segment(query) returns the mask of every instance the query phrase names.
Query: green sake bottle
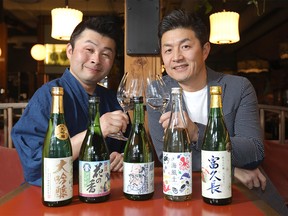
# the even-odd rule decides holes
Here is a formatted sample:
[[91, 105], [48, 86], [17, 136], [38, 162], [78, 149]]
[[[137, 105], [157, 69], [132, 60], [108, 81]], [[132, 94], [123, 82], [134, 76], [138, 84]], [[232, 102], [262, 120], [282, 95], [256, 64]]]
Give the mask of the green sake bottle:
[[124, 195], [127, 199], [134, 200], [143, 200], [152, 199], [154, 192], [154, 165], [153, 148], [151, 143], [146, 132], [144, 125], [144, 116], [143, 97], [133, 97], [134, 108], [133, 115], [133, 119], [132, 128], [127, 142], [125, 148], [124, 153], [123, 186], [123, 191]]
[[101, 130], [100, 123], [100, 114], [99, 107], [100, 99], [99, 97], [91, 96], [89, 99], [89, 119], [90, 117], [88, 128], [80, 150], [79, 157], [79, 198], [82, 202], [91, 203], [103, 202], [109, 199], [110, 195], [110, 157], [109, 151]]
[[210, 109], [209, 113], [208, 122], [205, 133], [202, 147], [201, 152], [201, 161], [202, 171], [201, 175], [202, 179], [202, 195], [204, 202], [214, 205], [224, 205], [232, 203], [232, 189], [231, 182], [232, 184], [231, 153], [231, 144], [230, 139], [224, 120], [223, 116], [221, 96], [222, 92], [221, 86], [211, 86], [210, 89], [211, 100], [210, 103]]
[[42, 154], [42, 203], [46, 206], [53, 207], [66, 205], [71, 203], [73, 195], [73, 169], [72, 148], [69, 135], [68, 130], [66, 126], [64, 115], [63, 100], [64, 91], [62, 87], [52, 87], [51, 93], [52, 95], [52, 105], [50, 118], [48, 127], [44, 143]]

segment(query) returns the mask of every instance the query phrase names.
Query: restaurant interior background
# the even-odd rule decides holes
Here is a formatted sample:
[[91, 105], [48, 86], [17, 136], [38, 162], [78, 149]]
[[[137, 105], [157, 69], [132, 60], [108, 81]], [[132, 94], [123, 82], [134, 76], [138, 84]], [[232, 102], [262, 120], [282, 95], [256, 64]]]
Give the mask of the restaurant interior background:
[[[225, 10], [237, 12], [240, 16], [239, 23], [240, 41], [230, 44], [212, 44], [211, 52], [207, 61], [208, 66], [218, 71], [247, 77], [255, 87], [258, 98], [261, 129], [264, 135], [265, 161], [262, 166], [288, 204], [288, 173], [285, 158], [286, 160], [288, 153], [288, 84], [288, 0], [70, 0], [69, 7], [82, 11], [85, 18], [104, 14], [114, 14], [118, 16], [124, 28], [129, 34], [131, 40], [124, 40], [125, 44], [117, 57], [116, 64], [106, 80], [109, 88], [116, 90], [125, 69], [129, 70], [130, 65], [136, 59], [147, 59], [151, 70], [161, 74], [161, 60], [158, 53], [154, 52], [157, 48], [157, 33], [139, 35], [139, 29], [145, 28], [149, 33], [151, 29], [157, 30], [157, 22], [151, 22], [151, 17], [160, 17], [173, 9], [182, 8], [199, 12], [209, 27], [209, 15]], [[37, 89], [46, 82], [61, 75], [68, 64], [65, 52], [65, 42], [51, 38], [51, 10], [55, 8], [64, 8], [68, 0], [0, 0], [0, 152], [3, 163], [0, 163], [0, 170], [5, 174], [6, 180], [1, 177], [0, 193], [4, 189], [8, 192], [22, 183], [22, 168], [11, 138], [10, 133], [14, 123], [18, 120], [29, 100]], [[149, 42], [151, 37], [155, 39], [153, 52], [136, 54], [131, 52], [127, 43], [133, 41], [134, 48], [140, 45], [139, 40]], [[136, 5], [154, 4], [158, 2], [161, 8], [157, 8], [157, 14], [153, 13], [150, 8], [140, 14], [134, 13], [134, 17], [125, 17], [132, 13], [126, 6], [130, 3]], [[37, 61], [30, 54], [31, 48], [37, 44], [45, 44], [46, 49], [45, 60]], [[133, 20], [135, 29], [127, 24], [127, 20]], [[15, 178], [15, 173], [19, 173], [19, 177]], [[141, 43], [146, 46], [150, 48], [147, 43]], [[139, 19], [142, 23], [137, 24]]]
[[[217, 71], [248, 77], [255, 87], [259, 103], [282, 106], [288, 106], [288, 14], [288, 0], [160, 0], [160, 16], [176, 8], [183, 8], [199, 12], [209, 27], [209, 15], [225, 10], [238, 12], [240, 16], [239, 23], [240, 41], [232, 44], [212, 44], [211, 52], [206, 64]], [[65, 48], [55, 55], [55, 45], [64, 44], [68, 42], [52, 39], [51, 34], [51, 12], [52, 8], [64, 7], [68, 1], [60, 0], [0, 0], [0, 50], [0, 102], [16, 102], [27, 101], [42, 84], [61, 75], [68, 64], [65, 53]], [[104, 14], [116, 14], [124, 21], [126, 0], [69, 0], [69, 7], [82, 11], [84, 18]], [[125, 49], [123, 49], [117, 59], [116, 66], [107, 80], [109, 88], [116, 89], [123, 73]], [[50, 61], [35, 61], [29, 52], [34, 45], [39, 44], [49, 44], [51, 47], [49, 55]], [[137, 0], [141, 1], [152, 1], [150, 0]]]
[[[209, 27], [209, 15], [223, 10], [239, 12], [240, 16], [239, 23], [240, 41], [234, 44], [222, 45], [216, 45], [212, 44], [212, 50], [207, 62], [210, 67], [216, 70], [224, 72], [247, 76], [252, 82], [257, 91], [259, 103], [282, 105], [287, 105], [287, 83], [288, 70], [287, 66], [288, 50], [288, 0], [258, 0], [258, 12], [256, 7], [251, 0], [226, 0], [225, 6], [222, 0], [166, 0], [161, 2], [161, 13], [164, 14], [174, 8], [183, 8], [191, 10], [198, 8], [203, 11], [207, 9], [208, 13], [203, 12], [205, 21]], [[38, 87], [36, 83], [30, 83], [37, 80], [38, 64], [40, 63], [33, 59], [30, 53], [32, 46], [42, 41], [45, 44], [65, 44], [65, 41], [57, 41], [50, 36], [51, 28], [51, 9], [65, 6], [65, 0], [2, 0], [1, 22], [5, 23], [7, 27], [7, 40], [8, 44], [7, 57], [0, 56], [1, 60], [1, 64], [7, 62], [6, 72], [1, 69], [1, 74], [7, 72], [7, 79], [6, 100], [11, 101], [18, 101], [22, 99], [29, 99]], [[125, 0], [69, 0], [69, 7], [82, 11], [84, 16], [96, 16], [100, 14], [117, 14], [124, 19], [124, 14]], [[55, 61], [45, 65], [44, 73], [48, 75], [50, 79], [62, 74], [64, 65], [59, 67], [59, 62]], [[0, 47], [4, 53], [4, 48]]]

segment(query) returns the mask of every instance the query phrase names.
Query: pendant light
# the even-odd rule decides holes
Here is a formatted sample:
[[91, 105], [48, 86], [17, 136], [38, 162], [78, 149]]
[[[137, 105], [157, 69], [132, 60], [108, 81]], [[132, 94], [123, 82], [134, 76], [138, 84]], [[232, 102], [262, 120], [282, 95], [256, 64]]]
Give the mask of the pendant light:
[[237, 62], [237, 69], [238, 73], [256, 73], [269, 72], [269, 62], [265, 60], [257, 59], [252, 59], [248, 60], [244, 60]]
[[[232, 12], [223, 10], [222, 12], [215, 13], [211, 15], [210, 14], [209, 20], [210, 18], [210, 35], [209, 40], [211, 43], [218, 44], [229, 44], [238, 42], [240, 40], [239, 31], [239, 14], [235, 12]], [[223, 2], [225, 5], [225, 0]]]
[[52, 26], [51, 37], [58, 40], [66, 40], [66, 41], [70, 40], [70, 37], [75, 27], [81, 22], [83, 17], [83, 13], [80, 11], [75, 9], [69, 8], [68, 7], [68, 0], [65, 0], [66, 8], [55, 8], [51, 10], [52, 20]]
[[34, 57], [32, 58], [38, 61], [41, 61], [45, 59], [46, 57], [46, 49], [44, 45], [42, 44], [35, 44], [31, 49], [30, 54], [31, 52], [31, 56]]

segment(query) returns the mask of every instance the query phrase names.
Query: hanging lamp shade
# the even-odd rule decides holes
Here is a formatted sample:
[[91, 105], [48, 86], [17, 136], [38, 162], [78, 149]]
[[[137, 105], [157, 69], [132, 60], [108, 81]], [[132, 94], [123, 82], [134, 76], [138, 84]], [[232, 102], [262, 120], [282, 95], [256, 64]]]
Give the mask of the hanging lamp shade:
[[269, 62], [264, 60], [259, 59], [255, 59], [253, 60], [245, 60], [237, 62], [237, 69], [239, 73], [255, 73], [268, 72], [269, 70]]
[[31, 49], [30, 54], [31, 52], [31, 56], [34, 57], [32, 58], [38, 61], [41, 61], [45, 59], [46, 55], [46, 49], [44, 45], [40, 44], [35, 44]]
[[62, 40], [66, 40], [66, 41], [70, 40], [70, 37], [75, 27], [81, 22], [83, 17], [83, 13], [81, 11], [74, 9], [70, 8], [69, 9], [67, 5], [66, 8], [56, 8], [51, 11], [52, 19], [52, 28], [51, 37], [55, 39]]
[[239, 31], [239, 14], [235, 12], [230, 12], [224, 11], [222, 12], [215, 13], [211, 15], [210, 14], [209, 20], [210, 18], [210, 36], [209, 40], [211, 43], [218, 44], [229, 44], [238, 42], [240, 40]]
[[284, 43], [280, 43], [279, 48], [280, 54], [280, 58], [283, 59], [288, 59], [288, 42], [282, 42]]

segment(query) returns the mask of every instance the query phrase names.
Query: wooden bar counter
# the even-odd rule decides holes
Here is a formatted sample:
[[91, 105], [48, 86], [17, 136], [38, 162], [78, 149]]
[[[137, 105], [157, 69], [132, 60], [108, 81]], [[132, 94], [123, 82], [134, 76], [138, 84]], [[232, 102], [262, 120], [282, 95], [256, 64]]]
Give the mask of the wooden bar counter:
[[224, 206], [215, 206], [204, 203], [201, 196], [201, 181], [199, 172], [193, 172], [193, 191], [191, 200], [184, 202], [173, 202], [164, 199], [162, 189], [162, 168], [155, 168], [155, 192], [152, 200], [142, 201], [131, 201], [125, 198], [122, 191], [122, 173], [111, 173], [111, 195], [108, 201], [101, 203], [87, 204], [78, 200], [78, 185], [74, 184], [74, 195], [72, 203], [66, 206], [60, 207], [46, 207], [42, 204], [41, 197], [41, 188], [27, 184], [24, 184], [15, 190], [0, 199], [0, 215], [26, 215], [64, 216], [77, 215], [84, 216], [109, 216], [107, 215], [119, 216], [123, 215], [130, 216], [151, 216], [155, 215], [159, 216], [163, 215], [170, 216], [192, 216], [205, 215], [212, 216], [219, 215], [223, 216], [238, 215], [278, 215], [272, 208], [252, 194], [250, 190], [247, 189], [239, 183], [233, 183], [233, 199], [232, 204]]

